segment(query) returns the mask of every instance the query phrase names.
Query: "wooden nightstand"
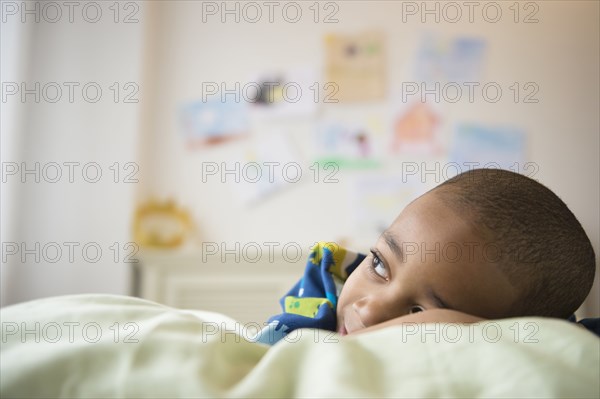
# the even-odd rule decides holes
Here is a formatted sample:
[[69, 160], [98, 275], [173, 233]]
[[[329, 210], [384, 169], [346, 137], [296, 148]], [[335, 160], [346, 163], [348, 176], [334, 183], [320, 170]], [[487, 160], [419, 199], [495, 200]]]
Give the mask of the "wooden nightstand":
[[293, 263], [279, 256], [270, 259], [266, 250], [257, 262], [252, 263], [240, 256], [238, 263], [232, 254], [228, 254], [224, 262], [216, 255], [203, 257], [201, 250], [141, 250], [136, 257], [139, 262], [133, 264], [134, 275], [133, 294], [137, 296], [177, 308], [207, 310], [222, 313], [243, 323], [255, 322], [261, 325], [271, 316], [282, 312], [278, 301], [302, 276], [305, 266], [305, 258]]

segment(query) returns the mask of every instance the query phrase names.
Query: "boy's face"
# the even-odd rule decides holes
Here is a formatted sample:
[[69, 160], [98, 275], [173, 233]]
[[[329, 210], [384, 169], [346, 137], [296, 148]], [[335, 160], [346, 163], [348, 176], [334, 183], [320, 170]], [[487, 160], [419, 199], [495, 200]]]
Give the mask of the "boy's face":
[[511, 307], [516, 299], [517, 291], [495, 265], [500, 248], [492, 243], [485, 241], [465, 218], [460, 216], [440, 200], [434, 190], [420, 197], [407, 206], [393, 223], [381, 236], [367, 257], [349, 277], [342, 290], [337, 306], [338, 330], [340, 334], [350, 333], [408, 314], [435, 308], [448, 308], [484, 318], [508, 317]]

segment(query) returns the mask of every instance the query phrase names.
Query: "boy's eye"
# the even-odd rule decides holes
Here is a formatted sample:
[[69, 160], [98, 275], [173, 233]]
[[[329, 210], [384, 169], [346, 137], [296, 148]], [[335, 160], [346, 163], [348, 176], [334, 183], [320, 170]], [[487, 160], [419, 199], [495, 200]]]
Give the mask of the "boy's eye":
[[372, 270], [379, 276], [384, 279], [388, 281], [389, 277], [387, 269], [383, 263], [376, 254], [372, 252], [373, 259], [371, 263]]
[[412, 306], [409, 313], [411, 314], [421, 312], [423, 312], [425, 309], [420, 306]]

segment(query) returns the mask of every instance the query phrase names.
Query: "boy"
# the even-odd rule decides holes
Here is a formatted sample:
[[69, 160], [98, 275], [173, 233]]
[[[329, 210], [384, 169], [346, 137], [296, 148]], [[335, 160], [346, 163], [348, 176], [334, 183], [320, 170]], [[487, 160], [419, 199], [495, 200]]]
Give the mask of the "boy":
[[319, 328], [336, 331], [342, 335], [409, 322], [473, 322], [478, 320], [526, 316], [535, 316], [567, 318], [581, 305], [592, 286], [595, 270], [595, 255], [589, 239], [578, 221], [567, 207], [552, 191], [528, 177], [504, 170], [478, 169], [463, 173], [443, 183], [409, 204], [380, 238], [367, 256], [350, 252], [330, 243], [319, 243], [313, 249], [304, 276], [281, 301], [284, 313], [271, 318], [267, 327], [257, 335], [256, 341], [272, 344], [297, 328]]

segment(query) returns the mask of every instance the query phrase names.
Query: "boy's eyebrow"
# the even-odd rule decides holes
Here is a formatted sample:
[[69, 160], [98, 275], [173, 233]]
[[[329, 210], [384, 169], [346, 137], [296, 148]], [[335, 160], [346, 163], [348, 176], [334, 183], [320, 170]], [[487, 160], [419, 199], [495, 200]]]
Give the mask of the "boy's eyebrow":
[[429, 289], [428, 294], [428, 295], [436, 304], [439, 308], [448, 309], [453, 309], [452, 307], [447, 304], [444, 300], [437, 295], [433, 289]]
[[403, 252], [401, 248], [401, 247], [392, 233], [388, 231], [383, 232], [383, 237], [385, 241], [389, 247], [395, 255], [400, 261], [403, 261]]

